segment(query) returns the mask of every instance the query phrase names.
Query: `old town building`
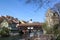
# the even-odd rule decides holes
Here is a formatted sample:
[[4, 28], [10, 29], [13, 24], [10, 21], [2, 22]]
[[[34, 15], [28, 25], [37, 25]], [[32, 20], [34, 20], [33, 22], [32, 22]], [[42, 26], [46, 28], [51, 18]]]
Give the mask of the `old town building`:
[[0, 19], [0, 28], [3, 27], [7, 27], [11, 29], [12, 30], [18, 30], [18, 28], [16, 28], [17, 23], [19, 23], [18, 19], [15, 18], [10, 16], [1, 16]]

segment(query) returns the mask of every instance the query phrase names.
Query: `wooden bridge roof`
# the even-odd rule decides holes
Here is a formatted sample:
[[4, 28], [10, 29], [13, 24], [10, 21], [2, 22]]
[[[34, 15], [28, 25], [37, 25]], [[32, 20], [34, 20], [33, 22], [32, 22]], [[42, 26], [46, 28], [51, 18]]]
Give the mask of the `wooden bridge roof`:
[[34, 26], [38, 27], [36, 26], [41, 27], [42, 25], [42, 23], [27, 23], [23, 24], [19, 24], [19, 27], [36, 27]]

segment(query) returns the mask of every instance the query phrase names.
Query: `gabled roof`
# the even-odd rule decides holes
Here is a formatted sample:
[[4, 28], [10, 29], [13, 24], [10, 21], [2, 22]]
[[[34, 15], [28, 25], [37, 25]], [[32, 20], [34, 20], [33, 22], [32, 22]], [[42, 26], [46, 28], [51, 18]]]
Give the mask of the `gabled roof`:
[[[4, 20], [5, 20], [10, 24], [15, 23], [19, 23], [18, 20], [10, 16], [1, 16], [0, 19], [0, 23]], [[9, 21], [9, 19], [10, 19], [10, 20]]]

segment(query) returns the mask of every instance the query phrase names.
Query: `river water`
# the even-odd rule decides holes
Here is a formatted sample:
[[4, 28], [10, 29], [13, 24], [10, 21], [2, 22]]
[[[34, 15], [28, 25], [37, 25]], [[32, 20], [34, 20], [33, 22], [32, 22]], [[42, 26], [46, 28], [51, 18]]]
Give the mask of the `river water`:
[[24, 39], [28, 40], [27, 39], [34, 36], [35, 35], [32, 31], [32, 33], [23, 35], [23, 36], [18, 35], [14, 36], [6, 37], [0, 37], [0, 40], [26, 40]]
[[[39, 35], [41, 35], [41, 32], [37, 32], [35, 33], [35, 32], [33, 32], [29, 34], [25, 34], [26, 35], [20, 36], [20, 35], [10, 36], [10, 37], [0, 37], [0, 40], [28, 40], [28, 39], [31, 39], [31, 37], [34, 37], [35, 35], [37, 35], [37, 37], [39, 37], [38, 39], [40, 39], [40, 36]], [[43, 40], [43, 36], [41, 37], [42, 39]], [[45, 38], [45, 37], [44, 38]], [[35, 38], [34, 38], [35, 39]], [[45, 40], [45, 39], [44, 40]]]

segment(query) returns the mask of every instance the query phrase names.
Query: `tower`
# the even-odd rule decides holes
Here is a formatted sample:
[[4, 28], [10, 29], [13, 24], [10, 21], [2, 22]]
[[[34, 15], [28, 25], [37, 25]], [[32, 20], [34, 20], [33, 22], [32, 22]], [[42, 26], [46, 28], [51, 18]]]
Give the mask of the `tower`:
[[46, 17], [47, 25], [50, 27], [54, 26], [55, 24], [59, 24], [59, 16], [57, 12], [51, 9], [48, 9], [47, 14], [46, 12]]

